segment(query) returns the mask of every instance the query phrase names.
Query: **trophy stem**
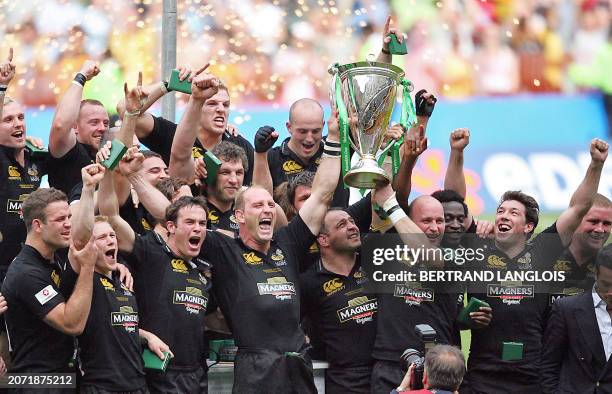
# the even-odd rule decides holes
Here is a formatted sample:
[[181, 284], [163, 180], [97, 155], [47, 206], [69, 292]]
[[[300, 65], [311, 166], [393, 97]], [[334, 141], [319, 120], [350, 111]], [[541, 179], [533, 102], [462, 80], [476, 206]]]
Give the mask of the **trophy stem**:
[[362, 189], [373, 189], [379, 186], [385, 186], [391, 181], [385, 170], [379, 167], [373, 155], [363, 155], [362, 159], [344, 176], [344, 182], [349, 186]]

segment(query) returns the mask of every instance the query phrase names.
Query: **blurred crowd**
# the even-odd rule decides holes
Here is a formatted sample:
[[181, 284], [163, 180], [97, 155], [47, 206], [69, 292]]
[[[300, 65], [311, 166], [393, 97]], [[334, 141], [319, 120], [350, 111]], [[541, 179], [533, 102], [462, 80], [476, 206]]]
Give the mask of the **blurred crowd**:
[[[388, 12], [407, 35], [408, 55], [394, 59], [416, 86], [447, 98], [463, 98], [475, 95], [504, 95], [522, 92], [571, 92], [581, 89], [597, 88], [608, 94], [612, 93], [612, 79], [605, 70], [612, 70], [612, 53], [610, 35], [611, 5], [609, 0], [389, 0], [178, 0], [177, 63], [195, 66], [210, 60], [213, 64], [211, 72], [221, 77], [230, 89], [233, 100], [241, 104], [274, 103], [285, 105], [305, 96], [325, 100], [328, 96], [328, 66], [334, 62], [343, 63], [366, 59], [379, 51], [380, 35]], [[0, 40], [3, 54], [12, 46], [19, 64], [16, 87], [8, 93], [29, 106], [54, 106], [85, 59], [92, 58], [100, 61], [102, 73], [94, 83], [88, 84], [85, 95], [100, 98], [111, 113], [122, 92], [123, 81], [135, 79], [138, 71], [143, 70], [145, 83], [160, 79], [162, 0], [1, 0], [0, 5]]]

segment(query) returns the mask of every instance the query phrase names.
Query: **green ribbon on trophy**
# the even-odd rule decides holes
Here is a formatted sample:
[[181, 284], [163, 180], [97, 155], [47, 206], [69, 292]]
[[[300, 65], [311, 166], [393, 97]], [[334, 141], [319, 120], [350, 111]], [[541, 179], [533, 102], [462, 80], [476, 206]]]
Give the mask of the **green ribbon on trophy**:
[[[330, 87], [331, 101], [338, 111], [340, 134], [342, 173], [345, 185], [362, 189], [373, 189], [378, 185], [390, 183], [391, 179], [381, 167], [387, 152], [391, 152], [393, 177], [400, 170], [400, 148], [405, 137], [390, 142], [382, 151], [378, 151], [384, 139], [395, 104], [395, 98], [398, 85], [402, 85], [403, 89], [400, 123], [406, 131], [416, 122], [414, 106], [411, 99], [412, 83], [404, 78], [403, 70], [391, 64], [374, 62], [360, 62], [343, 65], [333, 64], [328, 71], [334, 76]], [[351, 145], [361, 160], [351, 168], [351, 160], [350, 149]], [[357, 117], [357, 122], [352, 127], [348, 117]]]

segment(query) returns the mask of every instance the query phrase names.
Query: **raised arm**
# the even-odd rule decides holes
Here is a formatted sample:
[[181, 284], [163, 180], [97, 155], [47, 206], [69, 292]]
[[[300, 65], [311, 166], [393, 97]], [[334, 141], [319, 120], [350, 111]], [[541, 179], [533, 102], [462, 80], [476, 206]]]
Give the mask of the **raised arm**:
[[67, 302], [59, 304], [55, 307], [44, 317], [44, 321], [54, 328], [68, 335], [76, 336], [82, 333], [86, 324], [90, 310], [92, 297], [94, 268], [98, 255], [98, 250], [92, 236], [83, 249], [78, 250], [72, 242], [70, 247], [69, 256], [71, 263], [79, 266], [79, 274], [73, 291]]
[[[81, 249], [88, 242], [92, 235], [94, 223], [94, 194], [97, 186], [103, 178], [105, 173], [105, 167], [98, 163], [94, 163], [82, 168], [81, 171], [83, 185], [79, 204], [72, 211], [71, 225], [72, 223], [71, 237], [77, 249]], [[78, 268], [73, 266], [74, 271], [78, 273]]]
[[170, 176], [178, 178], [187, 179], [190, 184], [194, 182], [195, 178], [195, 170], [194, 161], [192, 155], [192, 148], [197, 136], [202, 107], [207, 99], [215, 95], [218, 90], [219, 82], [217, 78], [210, 74], [202, 72], [208, 67], [208, 63], [196, 73], [192, 81], [192, 93], [182, 118], [177, 127], [172, 144], [169, 167], [169, 172]]
[[49, 140], [49, 151], [52, 156], [56, 158], [61, 158], [73, 148], [77, 142], [76, 135], [72, 130], [77, 120], [80, 109], [84, 84], [98, 74], [100, 70], [96, 62], [88, 60], [84, 64], [57, 106], [53, 120]]
[[409, 205], [408, 201], [411, 190], [411, 179], [413, 170], [418, 158], [427, 148], [428, 139], [425, 136], [424, 125], [418, 125], [411, 128], [407, 133], [401, 148], [401, 162], [399, 170], [393, 180], [393, 187], [396, 191], [397, 195], [397, 199], [402, 209], [406, 212], [408, 212]]
[[333, 197], [335, 189], [337, 185], [341, 167], [339, 135], [338, 114], [335, 109], [328, 120], [328, 135], [325, 143], [324, 152], [313, 182], [311, 195], [304, 203], [298, 213], [313, 234], [318, 235], [320, 227]]
[[[139, 139], [145, 138], [153, 131], [154, 125], [153, 115], [146, 111], [158, 100], [165, 95], [168, 91], [166, 86], [167, 82], [161, 81], [157, 83], [142, 87], [142, 91], [146, 98], [140, 110], [140, 114], [135, 117], [135, 133]], [[179, 79], [182, 80], [190, 78], [191, 70], [184, 66], [179, 67]], [[118, 101], [116, 109], [120, 117], [123, 118], [127, 104], [125, 99]]]
[[0, 64], [0, 120], [2, 119], [3, 115], [4, 98], [9, 84], [15, 75], [15, 64], [11, 61], [13, 61], [13, 48], [10, 48], [8, 56], [6, 61]]
[[126, 110], [122, 115], [122, 122], [121, 127], [115, 137], [117, 139], [121, 141], [125, 146], [130, 147], [133, 145], [133, 140], [138, 117], [144, 110], [145, 104], [147, 101], [147, 95], [142, 87], [142, 72], [139, 72], [136, 86], [129, 90], [127, 83], [124, 83], [124, 101]]
[[376, 60], [379, 62], [388, 63], [392, 63], [392, 55], [389, 50], [389, 43], [391, 42], [391, 38], [387, 36], [392, 33], [395, 34], [399, 42], [403, 42], [405, 38], [402, 32], [400, 32], [397, 28], [392, 26], [391, 16], [389, 15], [386, 20], [382, 36], [382, 48]]
[[468, 128], [458, 128], [451, 133], [449, 138], [451, 150], [443, 187], [448, 190], [453, 190], [465, 198], [466, 194], [466, 182], [463, 168], [464, 162], [464, 157], [463, 153], [469, 142], [470, 133]]
[[569, 245], [574, 232], [577, 228], [593, 203], [593, 199], [598, 190], [599, 183], [604, 163], [607, 158], [609, 145], [604, 141], [597, 139], [593, 139], [590, 144], [590, 149], [591, 161], [584, 178], [572, 196], [569, 207], [561, 214], [556, 223], [557, 230], [564, 245]]
[[272, 126], [262, 126], [257, 131], [254, 140], [254, 148], [255, 152], [254, 159], [253, 184], [264, 187], [273, 196], [273, 182], [269, 167], [268, 158], [268, 152], [272, 147], [278, 138], [279, 135]]
[[[107, 216], [116, 234], [119, 250], [130, 253], [133, 248], [135, 240], [135, 233], [128, 223], [119, 215], [119, 206], [114, 188], [113, 175], [113, 171], [106, 171], [99, 187], [98, 194], [98, 206], [100, 215]], [[137, 148], [132, 146], [128, 151], [122, 160], [122, 162], [129, 159], [133, 153]], [[99, 161], [104, 160], [104, 155], [109, 153], [103, 149], [98, 153], [97, 160]]]

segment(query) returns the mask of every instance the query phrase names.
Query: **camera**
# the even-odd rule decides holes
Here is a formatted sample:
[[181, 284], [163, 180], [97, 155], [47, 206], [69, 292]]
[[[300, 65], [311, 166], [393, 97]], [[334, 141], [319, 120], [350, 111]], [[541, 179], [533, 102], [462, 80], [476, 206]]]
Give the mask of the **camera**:
[[413, 378], [411, 386], [411, 389], [423, 389], [424, 359], [425, 355], [429, 349], [431, 349], [435, 345], [437, 333], [430, 325], [424, 324], [415, 325], [415, 331], [423, 344], [424, 352], [422, 352], [416, 349], [409, 348], [404, 351], [400, 358], [400, 365], [403, 372], [406, 374], [411, 364], [415, 364]]

